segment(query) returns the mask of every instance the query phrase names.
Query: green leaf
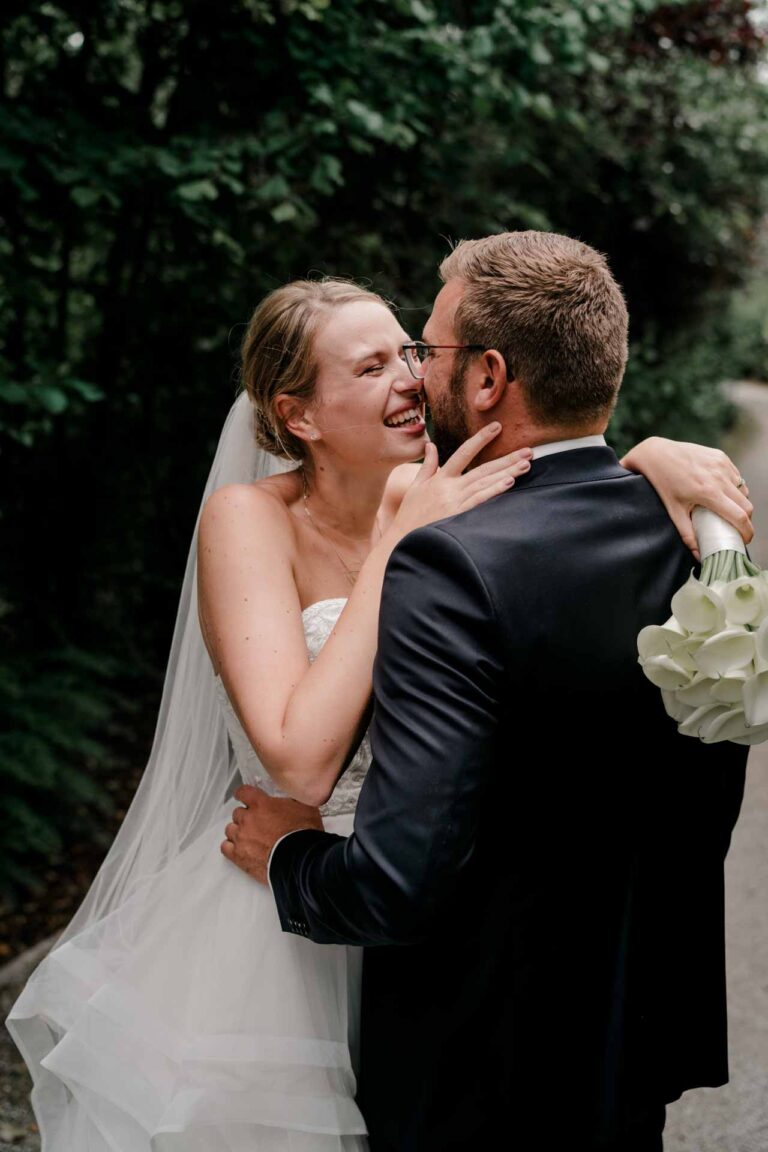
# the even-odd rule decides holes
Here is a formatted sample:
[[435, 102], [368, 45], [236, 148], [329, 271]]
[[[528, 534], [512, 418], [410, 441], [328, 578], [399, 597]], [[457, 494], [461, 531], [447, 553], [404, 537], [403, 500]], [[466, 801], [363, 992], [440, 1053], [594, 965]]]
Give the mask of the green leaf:
[[49, 385], [39, 385], [34, 389], [34, 394], [39, 401], [46, 410], [53, 414], [59, 414], [67, 408], [69, 402], [65, 392], [59, 388]]
[[530, 107], [533, 112], [542, 119], [550, 121], [555, 119], [555, 109], [551, 97], [546, 93], [535, 93], [530, 100]]
[[212, 201], [217, 199], [218, 195], [218, 191], [212, 181], [208, 180], [198, 180], [179, 186], [176, 191], [179, 197], [190, 202], [197, 202], [203, 200], [207, 200]]
[[552, 54], [544, 43], [540, 41], [535, 41], [531, 47], [531, 57], [534, 62], [539, 65], [544, 66], [551, 64], [553, 60]]
[[416, 20], [423, 24], [431, 24], [435, 19], [435, 13], [428, 5], [419, 0], [411, 0], [411, 11]]
[[92, 402], [98, 401], [104, 399], [105, 395], [104, 391], [90, 382], [79, 379], [69, 378], [67, 381], [67, 386], [85, 400]]
[[318, 160], [313, 171], [310, 176], [310, 185], [316, 190], [324, 194], [331, 194], [336, 188], [344, 183], [342, 165], [338, 157], [330, 155], [323, 155]]
[[265, 201], [274, 200], [282, 200], [290, 195], [290, 188], [285, 178], [281, 175], [275, 175], [265, 181], [258, 190], [258, 195], [260, 199]]
[[232, 191], [236, 195], [241, 195], [245, 192], [246, 188], [245, 184], [241, 180], [223, 173], [219, 178], [221, 183]]
[[164, 174], [173, 178], [177, 177], [183, 172], [183, 166], [177, 157], [171, 153], [165, 150], [158, 150], [155, 154], [155, 162], [160, 170]]
[[321, 83], [310, 89], [310, 94], [315, 101], [324, 105], [329, 108], [333, 108], [335, 104], [334, 94], [333, 91], [327, 83]]
[[347, 107], [349, 111], [366, 129], [371, 134], [377, 136], [381, 134], [385, 127], [385, 121], [383, 115], [378, 111], [356, 99], [351, 99], [347, 101]]
[[70, 190], [70, 198], [81, 208], [86, 209], [92, 207], [98, 202], [101, 197], [100, 191], [91, 187], [77, 186]]
[[29, 391], [19, 384], [11, 381], [0, 381], [0, 399], [12, 404], [30, 403], [30, 395]]
[[597, 52], [592, 51], [587, 54], [587, 60], [590, 67], [597, 72], [603, 74], [609, 71], [610, 67], [610, 58]]
[[245, 250], [236, 240], [221, 229], [215, 229], [211, 238], [214, 245], [224, 248], [240, 263], [245, 257]]
[[295, 219], [298, 215], [298, 211], [295, 205], [289, 202], [285, 202], [276, 206], [271, 212], [272, 218], [278, 223], [286, 223]]

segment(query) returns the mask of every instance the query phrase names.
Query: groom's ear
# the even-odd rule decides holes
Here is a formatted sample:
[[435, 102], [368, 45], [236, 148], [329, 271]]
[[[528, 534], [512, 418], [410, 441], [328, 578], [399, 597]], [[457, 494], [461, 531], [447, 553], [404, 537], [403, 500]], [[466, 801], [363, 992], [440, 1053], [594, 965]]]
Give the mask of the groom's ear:
[[504, 357], [496, 350], [491, 349], [483, 353], [477, 364], [478, 375], [475, 380], [475, 388], [472, 403], [478, 412], [487, 413], [497, 406], [504, 396], [509, 382], [507, 367]]

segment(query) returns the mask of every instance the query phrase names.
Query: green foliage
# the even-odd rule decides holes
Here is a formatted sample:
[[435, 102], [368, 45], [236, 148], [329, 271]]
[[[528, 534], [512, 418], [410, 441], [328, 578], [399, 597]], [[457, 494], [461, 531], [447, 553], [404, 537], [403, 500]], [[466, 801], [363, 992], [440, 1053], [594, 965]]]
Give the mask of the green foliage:
[[743, 287], [732, 295], [724, 319], [723, 339], [726, 344], [728, 365], [733, 378], [744, 378], [768, 381], [768, 274], [762, 267], [756, 270]]
[[104, 398], [104, 393], [100, 388], [71, 374], [67, 365], [47, 366], [35, 365], [33, 372], [24, 385], [13, 379], [6, 365], [0, 358], [0, 437], [5, 436], [28, 448], [52, 431], [55, 418], [66, 412], [70, 418], [81, 416], [85, 405]]
[[60, 859], [71, 839], [83, 834], [94, 840], [94, 821], [99, 824], [112, 807], [93, 767], [107, 755], [102, 739], [114, 708], [106, 683], [115, 670], [112, 662], [74, 649], [0, 663], [0, 895], [7, 898], [14, 890], [34, 883], [36, 872]]
[[[7, 311], [13, 405], [30, 395], [24, 442], [52, 425], [35, 423], [37, 412], [69, 421], [73, 395], [95, 402], [117, 377], [139, 408], [146, 402], [148, 349], [177, 347], [191, 331], [183, 365], [198, 376], [192, 352], [226, 352], [226, 333], [265, 289], [312, 266], [381, 279], [406, 304], [428, 299], [444, 235], [480, 234], [509, 227], [558, 227], [578, 232], [610, 252], [640, 318], [654, 313], [650, 289], [657, 258], [675, 270], [663, 304], [679, 311], [673, 291], [740, 267], [763, 202], [768, 153], [767, 95], [754, 74], [758, 43], [743, 3], [623, 2], [537, 3], [431, 0], [232, 3], [218, 7], [215, 20], [202, 4], [104, 1], [90, 11], [75, 5], [33, 4], [9, 23], [1, 164], [11, 183], [9, 238], [0, 255], [20, 308]], [[97, 391], [76, 393], [83, 380]]]
[[630, 359], [616, 410], [608, 432], [609, 441], [621, 455], [639, 440], [653, 434], [716, 446], [733, 415], [732, 406], [723, 393], [713, 382], [726, 379], [729, 365], [726, 339], [719, 324], [711, 317], [706, 321], [665, 336], [649, 327], [643, 339], [632, 347]]

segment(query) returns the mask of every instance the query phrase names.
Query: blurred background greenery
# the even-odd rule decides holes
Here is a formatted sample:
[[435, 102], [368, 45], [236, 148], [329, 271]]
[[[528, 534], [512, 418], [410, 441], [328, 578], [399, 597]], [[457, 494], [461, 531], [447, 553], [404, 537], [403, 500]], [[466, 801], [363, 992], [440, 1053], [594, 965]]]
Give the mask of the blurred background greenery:
[[[8, 917], [31, 888], [59, 886], [85, 843], [84, 879], [123, 810], [147, 753], [186, 550], [218, 431], [236, 389], [237, 349], [245, 321], [261, 295], [281, 282], [316, 271], [361, 278], [400, 304], [405, 327], [418, 335], [436, 288], [435, 270], [451, 239], [527, 227], [567, 231], [605, 251], [629, 298], [633, 356], [610, 436], [619, 449], [651, 432], [715, 443], [730, 417], [719, 381], [768, 373], [768, 287], [762, 227], [768, 188], [768, 82], [762, 5], [744, 0], [656, 3], [651, 0], [279, 0], [114, 0], [16, 3], [8, 0], [1, 18], [4, 103], [0, 109], [0, 333], [0, 464], [4, 477], [0, 546], [0, 882]], [[78, 893], [64, 894], [58, 920], [67, 919]]]

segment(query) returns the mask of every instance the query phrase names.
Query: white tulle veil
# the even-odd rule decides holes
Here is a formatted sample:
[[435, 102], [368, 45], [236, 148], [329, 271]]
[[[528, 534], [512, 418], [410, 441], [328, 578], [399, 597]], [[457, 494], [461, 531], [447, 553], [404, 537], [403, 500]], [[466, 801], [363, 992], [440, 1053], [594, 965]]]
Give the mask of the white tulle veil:
[[[58, 945], [135, 901], [159, 873], [209, 826], [238, 782], [217, 697], [213, 670], [202, 639], [197, 610], [197, 560], [198, 514], [185, 571], [156, 730], [149, 760], [132, 804], [86, 898], [61, 937]], [[232, 406], [224, 425], [203, 495], [200, 511], [212, 492], [229, 483], [250, 482], [295, 468], [296, 464], [271, 455], [257, 445], [252, 428], [252, 406], [244, 391]]]

